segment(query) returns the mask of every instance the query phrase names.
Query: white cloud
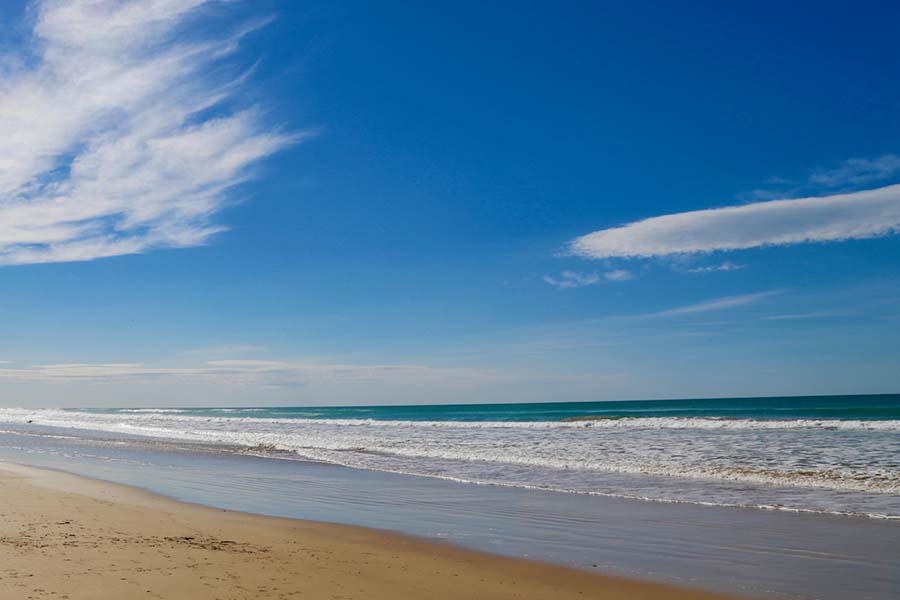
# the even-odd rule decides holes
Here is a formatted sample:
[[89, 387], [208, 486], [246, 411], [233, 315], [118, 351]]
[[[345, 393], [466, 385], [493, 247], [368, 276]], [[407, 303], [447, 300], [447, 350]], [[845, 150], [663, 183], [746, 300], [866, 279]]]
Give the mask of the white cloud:
[[772, 321], [798, 320], [829, 318], [843, 316], [839, 313], [831, 312], [811, 312], [809, 313], [804, 313], [784, 314], [761, 317], [761, 320]]
[[67, 383], [121, 383], [160, 380], [214, 384], [274, 387], [286, 387], [317, 384], [343, 384], [366, 383], [396, 385], [436, 385], [475, 384], [495, 380], [513, 379], [518, 376], [485, 369], [465, 368], [441, 368], [410, 364], [387, 365], [327, 364], [272, 360], [210, 360], [195, 366], [150, 366], [139, 363], [80, 363], [37, 365], [18, 367], [0, 367], [0, 381], [40, 383], [58, 382]]
[[831, 187], [850, 185], [861, 185], [893, 178], [900, 175], [900, 156], [888, 154], [875, 159], [866, 159], [856, 158], [847, 160], [837, 168], [816, 170], [809, 176], [809, 184]]
[[648, 313], [626, 317], [632, 319], [639, 319], [684, 316], [723, 310], [755, 304], [764, 299], [781, 293], [777, 289], [763, 292], [741, 295], [722, 297], [689, 305], [674, 308], [652, 313]]
[[196, 246], [224, 228], [213, 221], [226, 199], [226, 191], [250, 177], [250, 166], [300, 137], [264, 131], [259, 109], [224, 110], [224, 101], [231, 100], [240, 86], [240, 76], [224, 80], [209, 76], [213, 66], [234, 51], [238, 42], [253, 26], [223, 39], [183, 41], [178, 34], [209, 0], [40, 0], [33, 5], [33, 26], [27, 46], [33, 55], [0, 54], [0, 248], [0, 264], [78, 261], [139, 252], [155, 248]]
[[630, 271], [622, 269], [616, 269], [603, 273], [604, 277], [609, 281], [620, 282], [629, 280], [634, 278], [634, 276]]
[[836, 167], [815, 169], [806, 177], [799, 179], [780, 177], [768, 177], [765, 182], [774, 188], [755, 189], [747, 193], [739, 194], [738, 198], [757, 201], [783, 199], [810, 194], [814, 191], [842, 189], [846, 191], [873, 183], [900, 179], [900, 156], [887, 154], [877, 158], [854, 158], [846, 160]]
[[588, 286], [597, 284], [604, 280], [614, 282], [619, 282], [629, 280], [634, 277], [632, 273], [626, 270], [620, 269], [603, 272], [602, 276], [596, 272], [588, 273], [581, 273], [573, 271], [563, 271], [559, 277], [544, 276], [543, 280], [547, 283], [559, 289], [568, 289]]
[[826, 242], [877, 237], [896, 233], [900, 228], [900, 184], [876, 189], [828, 196], [758, 202], [745, 205], [672, 214], [650, 218], [614, 228], [597, 231], [577, 238], [568, 245], [573, 254], [596, 259], [615, 257], [646, 257], [707, 252], [813, 242]]
[[742, 269], [747, 266], [743, 264], [738, 264], [727, 261], [719, 264], [697, 267], [686, 269], [687, 272], [692, 273], [728, 272]]
[[544, 276], [543, 280], [547, 283], [559, 289], [568, 289], [588, 286], [596, 284], [600, 282], [600, 277], [596, 272], [584, 274], [572, 271], [563, 271], [560, 277], [556, 278], [549, 276]]

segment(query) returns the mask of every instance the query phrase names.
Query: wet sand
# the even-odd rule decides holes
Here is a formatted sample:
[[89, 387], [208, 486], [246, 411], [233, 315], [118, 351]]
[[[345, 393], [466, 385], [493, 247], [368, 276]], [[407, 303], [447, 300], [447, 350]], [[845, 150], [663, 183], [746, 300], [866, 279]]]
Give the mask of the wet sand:
[[0, 467], [0, 598], [117, 598], [214, 599], [347, 598], [510, 598], [709, 599], [726, 596], [652, 583], [605, 576], [531, 561], [500, 557], [366, 528], [260, 516], [182, 503], [132, 488], [50, 471], [3, 463]]

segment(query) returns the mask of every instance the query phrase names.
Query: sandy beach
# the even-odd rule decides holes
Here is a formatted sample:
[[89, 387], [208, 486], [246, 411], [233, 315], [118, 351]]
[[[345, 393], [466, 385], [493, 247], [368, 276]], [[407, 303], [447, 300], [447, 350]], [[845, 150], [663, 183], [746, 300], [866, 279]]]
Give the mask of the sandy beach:
[[499, 557], [366, 528], [266, 517], [179, 502], [131, 488], [56, 472], [3, 463], [0, 469], [3, 502], [0, 509], [0, 598], [106, 598], [229, 599], [334, 598], [546, 598], [713, 599], [725, 596], [600, 575], [534, 562]]

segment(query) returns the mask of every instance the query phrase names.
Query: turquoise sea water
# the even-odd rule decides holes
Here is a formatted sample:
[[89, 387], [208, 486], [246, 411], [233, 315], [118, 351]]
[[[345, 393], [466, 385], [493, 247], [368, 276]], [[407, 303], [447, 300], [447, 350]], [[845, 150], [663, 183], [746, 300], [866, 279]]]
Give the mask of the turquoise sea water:
[[[900, 394], [886, 395], [866, 395], [665, 400], [590, 402], [430, 405], [406, 406], [296, 407], [246, 408], [201, 408], [163, 409], [188, 415], [204, 416], [241, 415], [263, 418], [407, 420], [412, 421], [503, 421], [518, 422], [557, 421], [591, 416], [614, 418], [637, 417], [691, 417], [749, 419], [830, 419], [853, 420], [900, 420]], [[134, 414], [135, 409], [95, 409], [90, 412]], [[143, 412], [158, 412], [160, 409], [136, 409]]]

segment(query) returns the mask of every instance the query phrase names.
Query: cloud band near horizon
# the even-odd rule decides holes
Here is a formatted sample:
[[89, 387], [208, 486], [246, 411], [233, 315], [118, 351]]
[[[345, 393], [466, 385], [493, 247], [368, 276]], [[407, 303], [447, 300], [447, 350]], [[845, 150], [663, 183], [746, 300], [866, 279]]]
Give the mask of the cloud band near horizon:
[[410, 386], [442, 385], [446, 386], [483, 384], [487, 382], [517, 379], [522, 375], [477, 368], [451, 367], [435, 367], [418, 364], [381, 364], [313, 363], [279, 360], [228, 359], [224, 360], [208, 360], [196, 365], [148, 365], [141, 363], [73, 363], [18, 366], [8, 362], [0, 365], [0, 382], [37, 383], [76, 383], [99, 384], [145, 382], [162, 380], [227, 385], [270, 387], [295, 387], [316, 384], [376, 384]]

